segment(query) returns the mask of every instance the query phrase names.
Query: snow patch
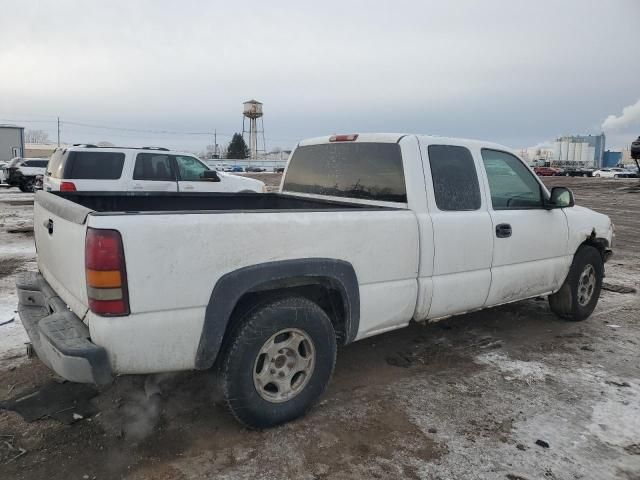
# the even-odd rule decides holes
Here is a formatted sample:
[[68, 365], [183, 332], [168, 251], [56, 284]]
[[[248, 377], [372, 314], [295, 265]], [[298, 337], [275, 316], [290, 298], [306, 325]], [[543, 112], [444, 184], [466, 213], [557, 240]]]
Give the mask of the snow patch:
[[484, 365], [495, 367], [505, 374], [505, 379], [509, 380], [514, 378], [527, 381], [542, 381], [547, 375], [551, 375], [551, 371], [546, 366], [539, 362], [533, 361], [528, 362], [511, 359], [502, 353], [494, 352], [490, 352], [475, 356], [474, 362]]

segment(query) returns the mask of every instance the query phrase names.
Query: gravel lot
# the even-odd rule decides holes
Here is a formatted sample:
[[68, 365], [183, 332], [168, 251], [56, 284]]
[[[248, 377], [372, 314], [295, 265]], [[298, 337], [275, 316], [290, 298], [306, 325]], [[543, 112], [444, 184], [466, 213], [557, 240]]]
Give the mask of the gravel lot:
[[[556, 177], [543, 180], [550, 185], [567, 185], [574, 190], [577, 203], [610, 214], [616, 226], [615, 256], [607, 265], [607, 285], [596, 311], [585, 323], [568, 323], [550, 313], [546, 299], [534, 299], [453, 318], [436, 324], [418, 325], [358, 342], [340, 350], [334, 379], [321, 403], [304, 419], [264, 432], [245, 431], [222, 409], [212, 374], [204, 372], [121, 377], [92, 400], [100, 413], [67, 426], [49, 418], [27, 423], [15, 412], [0, 410], [0, 441], [12, 446], [0, 450], [0, 479], [156, 479], [247, 478], [345, 479], [354, 478], [495, 479], [640, 479], [640, 294], [640, 190], [638, 181]], [[32, 236], [22, 228], [31, 224], [32, 195], [0, 189], [0, 324], [14, 317], [13, 275], [20, 270], [35, 268]], [[50, 381], [51, 373], [36, 359], [25, 359], [21, 345], [24, 335], [18, 320], [0, 327], [0, 402]], [[27, 453], [6, 463], [20, 447]], [[631, 293], [613, 292], [620, 286], [635, 290]], [[271, 174], [268, 183], [276, 185], [280, 176]]]

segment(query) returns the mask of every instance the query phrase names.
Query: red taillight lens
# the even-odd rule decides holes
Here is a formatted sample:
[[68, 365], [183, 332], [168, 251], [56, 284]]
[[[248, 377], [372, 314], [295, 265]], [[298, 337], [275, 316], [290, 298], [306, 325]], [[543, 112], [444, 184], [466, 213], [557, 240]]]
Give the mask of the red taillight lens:
[[76, 188], [75, 184], [72, 182], [61, 182], [60, 187], [60, 191], [63, 192], [73, 192], [77, 191]]
[[90, 309], [94, 313], [107, 316], [129, 315], [129, 305], [124, 252], [121, 235], [115, 230], [88, 228], [85, 245], [85, 262], [87, 291]]
[[331, 142], [339, 142], [350, 141], [354, 141], [358, 138], [358, 134], [349, 134], [347, 135], [334, 135], [329, 138], [330, 143]]

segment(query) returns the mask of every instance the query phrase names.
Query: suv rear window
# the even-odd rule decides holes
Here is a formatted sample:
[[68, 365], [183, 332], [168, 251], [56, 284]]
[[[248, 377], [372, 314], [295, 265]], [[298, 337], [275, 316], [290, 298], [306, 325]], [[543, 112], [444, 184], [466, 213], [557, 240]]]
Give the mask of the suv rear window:
[[303, 146], [296, 149], [290, 161], [283, 185], [283, 191], [346, 197], [380, 201], [400, 202], [407, 203], [407, 198], [400, 146], [395, 143], [332, 143]]
[[49, 164], [49, 171], [51, 176], [55, 178], [74, 179], [114, 180], [120, 178], [122, 173], [125, 157], [125, 153], [115, 152], [93, 152], [73, 151], [65, 153], [60, 151], [54, 153]]
[[29, 160], [22, 163], [21, 166], [43, 168], [47, 166], [48, 162], [48, 160]]

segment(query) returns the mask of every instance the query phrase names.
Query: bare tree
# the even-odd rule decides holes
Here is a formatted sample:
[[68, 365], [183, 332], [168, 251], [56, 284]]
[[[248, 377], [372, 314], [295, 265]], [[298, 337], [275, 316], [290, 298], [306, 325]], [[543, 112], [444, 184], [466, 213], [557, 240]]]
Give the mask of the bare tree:
[[25, 143], [40, 144], [45, 144], [50, 142], [49, 135], [46, 131], [42, 130], [25, 130]]

